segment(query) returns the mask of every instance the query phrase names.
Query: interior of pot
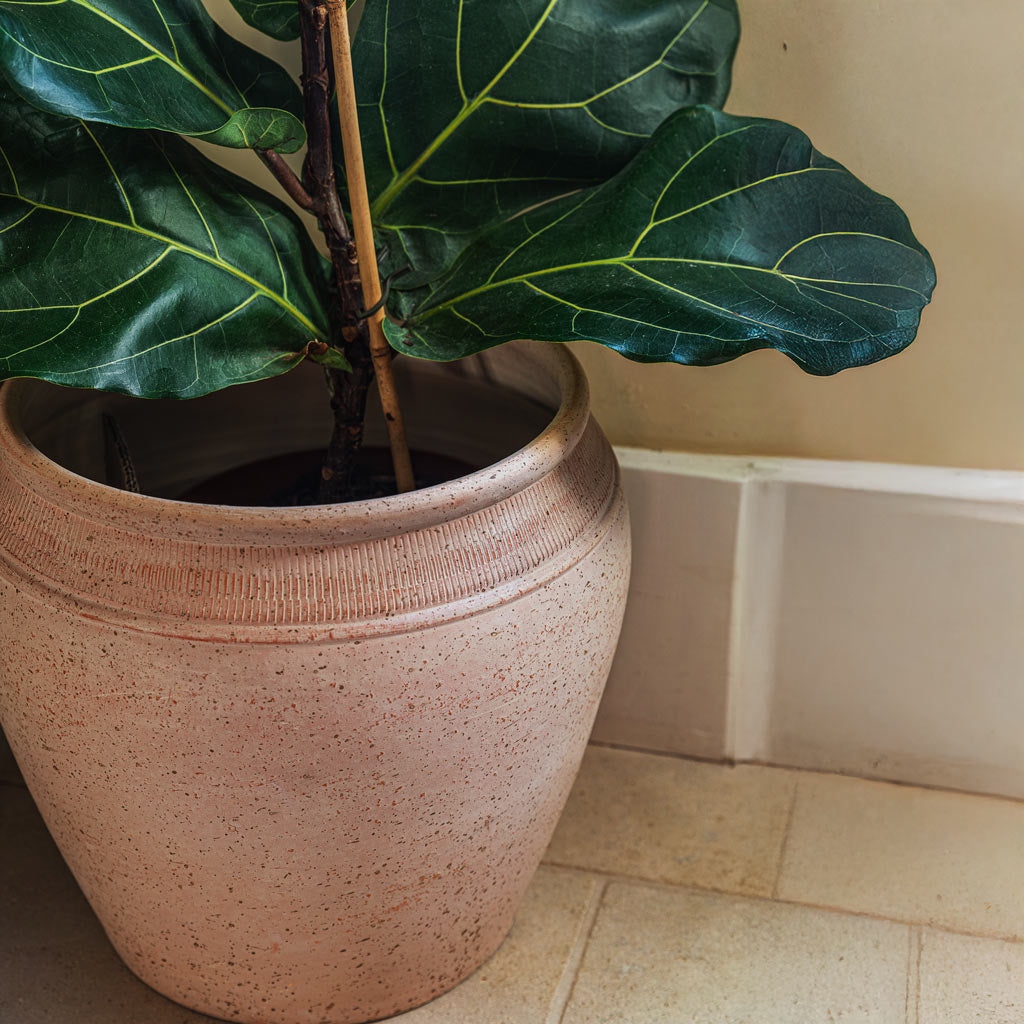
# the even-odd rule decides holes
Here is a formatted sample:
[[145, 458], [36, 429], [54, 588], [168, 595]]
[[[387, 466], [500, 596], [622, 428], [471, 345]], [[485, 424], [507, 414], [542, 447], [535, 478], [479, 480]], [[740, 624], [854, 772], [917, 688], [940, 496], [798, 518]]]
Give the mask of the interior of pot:
[[[44, 455], [73, 472], [101, 483], [118, 484], [111, 476], [104, 416], [112, 416], [130, 454], [142, 492], [156, 497], [179, 498], [197, 484], [232, 469], [266, 458], [325, 447], [333, 425], [323, 373], [316, 365], [305, 364], [290, 373], [266, 381], [232, 387], [195, 400], [144, 400], [32, 382], [22, 409], [22, 426], [30, 442]], [[454, 458], [475, 467], [489, 466], [523, 448], [547, 427], [560, 404], [560, 387], [550, 356], [538, 343], [523, 342], [507, 345], [455, 363], [433, 363], [407, 358], [396, 360], [395, 371], [411, 449]], [[364, 444], [386, 446], [386, 429], [375, 394], [370, 394]]]

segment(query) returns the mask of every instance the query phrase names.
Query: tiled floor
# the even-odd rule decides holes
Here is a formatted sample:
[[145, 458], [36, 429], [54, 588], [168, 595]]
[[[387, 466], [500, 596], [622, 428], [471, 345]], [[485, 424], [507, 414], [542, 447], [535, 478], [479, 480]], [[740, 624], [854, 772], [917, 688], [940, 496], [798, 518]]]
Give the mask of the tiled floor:
[[[1024, 1024], [1024, 803], [753, 766], [732, 768], [591, 746], [568, 809], [510, 935], [495, 957], [455, 991], [397, 1019], [406, 1024], [913, 1024]], [[199, 1024], [208, 1019], [165, 1001], [122, 968], [51, 843], [15, 770], [0, 763], [0, 1024]]]

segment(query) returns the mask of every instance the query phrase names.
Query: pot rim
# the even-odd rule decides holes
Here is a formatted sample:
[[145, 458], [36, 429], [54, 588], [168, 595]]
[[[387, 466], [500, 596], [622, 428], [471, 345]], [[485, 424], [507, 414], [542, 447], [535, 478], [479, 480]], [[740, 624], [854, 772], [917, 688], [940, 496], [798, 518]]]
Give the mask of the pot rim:
[[553, 377], [562, 398], [546, 427], [530, 443], [495, 463], [456, 479], [403, 494], [336, 504], [293, 507], [205, 504], [130, 492], [84, 477], [49, 458], [32, 443], [20, 422], [21, 408], [36, 380], [32, 378], [10, 378], [0, 390], [0, 449], [9, 452], [9, 467], [19, 475], [27, 471], [34, 486], [65, 507], [70, 500], [78, 511], [105, 522], [133, 522], [139, 527], [181, 535], [183, 520], [193, 529], [225, 528], [229, 532], [254, 530], [263, 534], [294, 535], [329, 527], [335, 540], [381, 537], [431, 526], [487, 507], [534, 484], [555, 469], [579, 441], [590, 417], [588, 382], [579, 360], [564, 346], [546, 342], [513, 342], [517, 349]]

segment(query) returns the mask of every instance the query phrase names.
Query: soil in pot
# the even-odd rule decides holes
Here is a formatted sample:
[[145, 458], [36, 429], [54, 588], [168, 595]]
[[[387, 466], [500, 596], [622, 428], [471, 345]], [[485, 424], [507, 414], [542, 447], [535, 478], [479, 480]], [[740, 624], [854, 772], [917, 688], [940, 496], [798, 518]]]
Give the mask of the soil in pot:
[[[318, 504], [317, 494], [323, 455], [321, 450], [314, 449], [260, 459], [212, 476], [198, 483], [181, 496], [181, 500], [207, 504], [271, 507], [307, 506]], [[364, 500], [394, 495], [396, 490], [390, 454], [387, 448], [372, 446], [359, 450], [352, 483], [350, 500]], [[481, 468], [460, 459], [430, 452], [412, 451], [417, 488], [429, 487], [463, 477]]]
[[[84, 478], [123, 489], [123, 477], [112, 464], [106, 419], [114, 420], [142, 494], [179, 501], [186, 498], [208, 504], [274, 506], [273, 490], [291, 488], [304, 470], [318, 474], [324, 443], [331, 433], [332, 419], [318, 367], [300, 367], [283, 376], [183, 402], [172, 399], [145, 401], [102, 392], [76, 393], [71, 389], [49, 389], [45, 415], [31, 426], [32, 443], [48, 458]], [[557, 396], [550, 393], [550, 383], [527, 370], [509, 386], [494, 381], [486, 360], [475, 359], [468, 365], [397, 365], [408, 437], [416, 444], [414, 471], [420, 488], [463, 476], [504, 459], [530, 443], [549, 424]], [[252, 503], [238, 493], [197, 495], [197, 489], [242, 465], [279, 459], [289, 467], [284, 477], [271, 469], [272, 486], [259, 485]], [[368, 403], [364, 448], [374, 453], [366, 476], [379, 475], [373, 460], [387, 460], [387, 431], [373, 394]], [[381, 492], [379, 483], [364, 496], [377, 497]], [[308, 460], [295, 467], [294, 459]]]

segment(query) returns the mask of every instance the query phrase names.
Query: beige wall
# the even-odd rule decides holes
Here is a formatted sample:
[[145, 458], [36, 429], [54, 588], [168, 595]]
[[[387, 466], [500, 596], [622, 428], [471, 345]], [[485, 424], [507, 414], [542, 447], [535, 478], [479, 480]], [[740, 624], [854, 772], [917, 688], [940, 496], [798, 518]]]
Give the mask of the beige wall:
[[[808, 377], [776, 352], [761, 352], [720, 367], [641, 366], [592, 344], [575, 345], [591, 376], [598, 415], [615, 442], [643, 447], [1024, 469], [1024, 332], [1017, 314], [1024, 297], [1024, 128], [1022, 124], [1024, 3], [1015, 0], [740, 0], [744, 27], [729, 110], [791, 121], [807, 131], [818, 147], [903, 205], [938, 266], [939, 285], [914, 346], [892, 360], [829, 378]], [[246, 31], [225, 0], [207, 0], [210, 10], [226, 28], [279, 58], [296, 51]], [[248, 154], [238, 154], [236, 166], [253, 164]], [[258, 167], [253, 175], [265, 185], [270, 178]]]
[[633, 366], [595, 345], [576, 345], [590, 373], [600, 419], [616, 442], [646, 447], [1024, 469], [1024, 187], [1024, 58], [1024, 2], [1009, 0], [740, 0], [744, 26], [729, 108], [733, 112], [779, 118], [801, 126], [818, 147], [901, 204], [936, 262], [939, 284], [916, 343], [891, 360], [829, 378], [808, 377], [776, 352], [759, 352], [722, 367]]

